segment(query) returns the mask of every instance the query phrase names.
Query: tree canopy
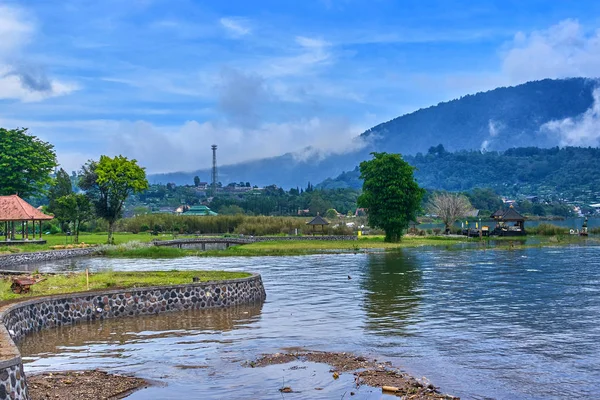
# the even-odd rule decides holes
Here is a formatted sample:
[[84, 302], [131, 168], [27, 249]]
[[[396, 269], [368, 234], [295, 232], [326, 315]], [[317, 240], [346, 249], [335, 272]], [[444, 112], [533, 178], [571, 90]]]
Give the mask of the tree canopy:
[[413, 167], [406, 163], [399, 154], [377, 153], [370, 153], [374, 156], [372, 160], [364, 161], [360, 164], [361, 179], [363, 179], [363, 192], [358, 198], [358, 206], [367, 209], [369, 225], [375, 228], [380, 228], [384, 230], [386, 235], [385, 240], [389, 242], [396, 242], [400, 240], [404, 230], [408, 228], [410, 222], [416, 220], [416, 214], [419, 209], [424, 190], [418, 186], [413, 176]]
[[43, 193], [45, 189], [51, 181], [50, 173], [56, 166], [56, 156], [52, 145], [41, 140], [27, 133], [27, 128], [20, 128], [9, 130], [0, 127], [0, 195], [8, 195], [17, 194], [22, 197], [26, 198]]
[[79, 234], [82, 223], [88, 221], [93, 218], [93, 209], [89, 199], [86, 195], [70, 193], [55, 200], [54, 212], [57, 219], [62, 223], [68, 225], [72, 222], [75, 238], [75, 243], [79, 243]]
[[70, 177], [66, 171], [62, 167], [57, 171], [56, 177], [53, 181], [48, 193], [48, 211], [54, 213], [56, 205], [56, 200], [61, 197], [66, 196], [72, 193], [72, 185]]
[[148, 184], [144, 168], [138, 166], [136, 159], [130, 160], [120, 155], [113, 158], [103, 155], [98, 162], [90, 160], [83, 168], [79, 184], [93, 203], [97, 216], [106, 220], [109, 224], [108, 235], [108, 242], [113, 243], [114, 223], [122, 217], [123, 207], [128, 196], [134, 193], [138, 193], [148, 188]]

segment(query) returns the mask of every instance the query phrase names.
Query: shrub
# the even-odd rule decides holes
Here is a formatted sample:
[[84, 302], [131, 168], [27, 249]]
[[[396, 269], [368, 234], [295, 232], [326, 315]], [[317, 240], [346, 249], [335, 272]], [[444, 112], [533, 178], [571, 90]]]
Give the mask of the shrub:
[[568, 228], [558, 226], [553, 224], [545, 223], [541, 223], [536, 227], [528, 228], [526, 232], [533, 234], [551, 236], [562, 235], [570, 233]]

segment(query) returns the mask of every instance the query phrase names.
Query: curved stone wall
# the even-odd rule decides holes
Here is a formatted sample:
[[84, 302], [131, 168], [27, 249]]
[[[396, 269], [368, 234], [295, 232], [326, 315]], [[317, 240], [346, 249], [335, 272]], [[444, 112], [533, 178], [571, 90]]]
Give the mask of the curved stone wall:
[[41, 251], [37, 252], [19, 253], [4, 255], [0, 255], [0, 270], [8, 268], [16, 265], [31, 264], [46, 261], [91, 255], [98, 250], [94, 247], [89, 247], [85, 248], [73, 249], [53, 250]]
[[190, 309], [224, 307], [265, 301], [266, 295], [260, 274], [254, 274], [250, 277], [218, 282], [204, 282], [181, 285], [125, 289], [100, 292], [87, 292], [37, 298], [5, 306], [0, 309], [0, 399], [29, 399], [23, 367], [19, 351], [15, 343], [25, 335], [39, 330], [86, 321], [127, 316], [135, 316]]

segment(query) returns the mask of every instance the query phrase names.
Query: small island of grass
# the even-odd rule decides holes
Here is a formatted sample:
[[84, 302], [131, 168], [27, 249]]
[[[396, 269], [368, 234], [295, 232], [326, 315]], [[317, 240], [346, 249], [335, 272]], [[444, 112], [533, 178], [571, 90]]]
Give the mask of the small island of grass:
[[[241, 272], [217, 271], [173, 271], [116, 272], [112, 271], [89, 273], [89, 291], [112, 289], [119, 289], [186, 284], [191, 283], [195, 277], [199, 282], [227, 280], [250, 277], [251, 273]], [[13, 293], [11, 287], [14, 276], [7, 276], [0, 280], [0, 301], [25, 298], [38, 296], [62, 294], [88, 291], [86, 272], [64, 274], [37, 274], [33, 277], [39, 282], [32, 285], [28, 293], [20, 294]]]

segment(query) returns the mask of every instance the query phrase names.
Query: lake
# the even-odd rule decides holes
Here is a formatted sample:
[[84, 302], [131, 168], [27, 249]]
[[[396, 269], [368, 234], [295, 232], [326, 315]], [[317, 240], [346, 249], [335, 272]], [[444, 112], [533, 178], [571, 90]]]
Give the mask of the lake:
[[[241, 258], [189, 258], [164, 260], [80, 259], [44, 264], [42, 270], [94, 270], [215, 269], [256, 271], [262, 275], [268, 298], [264, 305], [212, 311], [192, 311], [137, 318], [104, 321], [45, 331], [26, 337], [21, 344], [26, 373], [99, 367], [114, 372], [132, 373], [164, 384], [134, 393], [130, 399], [221, 398], [282, 398], [277, 389], [284, 383], [301, 393], [285, 394], [285, 399], [340, 399], [349, 388], [353, 377], [347, 373], [334, 382], [327, 366], [311, 364], [304, 370], [291, 372], [289, 364], [251, 369], [240, 365], [264, 353], [279, 352], [287, 348], [352, 352], [394, 362], [416, 377], [426, 377], [443, 391], [467, 399], [556, 399], [597, 397], [600, 393], [600, 246], [574, 246], [509, 250], [449, 250], [434, 248], [416, 248], [384, 253]], [[355, 399], [381, 399], [382, 392], [361, 386]]]
[[[535, 227], [541, 224], [550, 224], [570, 229], [577, 230], [577, 229], [581, 230], [584, 218], [567, 218], [560, 220], [534, 220], [525, 222], [525, 228], [531, 227]], [[437, 228], [444, 229], [444, 223], [424, 223], [418, 225], [418, 228], [424, 230]], [[590, 228], [600, 227], [600, 217], [588, 218], [588, 227]], [[496, 225], [495, 221], [483, 219], [482, 224], [490, 227], [493, 230]], [[454, 227], [459, 228], [466, 221], [458, 221], [454, 223]], [[475, 221], [472, 221], [468, 223], [471, 228], [475, 228]]]

